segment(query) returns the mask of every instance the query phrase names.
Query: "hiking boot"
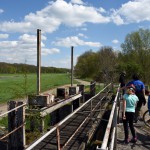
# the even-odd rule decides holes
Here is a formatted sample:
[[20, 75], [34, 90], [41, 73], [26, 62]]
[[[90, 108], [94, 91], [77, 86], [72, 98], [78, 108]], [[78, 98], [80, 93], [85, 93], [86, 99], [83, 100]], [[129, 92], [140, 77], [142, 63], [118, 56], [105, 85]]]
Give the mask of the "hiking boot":
[[124, 144], [128, 144], [129, 143], [129, 139], [125, 139], [124, 142]]
[[137, 137], [133, 138], [130, 140], [130, 142], [135, 143], [137, 142]]

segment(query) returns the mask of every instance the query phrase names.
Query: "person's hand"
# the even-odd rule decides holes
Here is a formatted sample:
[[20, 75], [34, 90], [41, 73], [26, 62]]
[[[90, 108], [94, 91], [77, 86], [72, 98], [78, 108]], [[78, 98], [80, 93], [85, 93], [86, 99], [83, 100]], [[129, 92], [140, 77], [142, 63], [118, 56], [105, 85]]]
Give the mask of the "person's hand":
[[125, 114], [123, 117], [123, 120], [127, 119], [126, 118]]

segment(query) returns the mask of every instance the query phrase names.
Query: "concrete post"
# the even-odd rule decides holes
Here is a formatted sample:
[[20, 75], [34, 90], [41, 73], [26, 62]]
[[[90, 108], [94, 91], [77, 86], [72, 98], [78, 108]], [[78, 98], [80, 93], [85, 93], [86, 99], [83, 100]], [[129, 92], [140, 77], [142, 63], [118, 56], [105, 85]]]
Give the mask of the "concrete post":
[[40, 80], [41, 66], [41, 30], [39, 29], [37, 29], [37, 95], [41, 94], [40, 93]]
[[71, 48], [71, 86], [73, 86], [73, 45]]

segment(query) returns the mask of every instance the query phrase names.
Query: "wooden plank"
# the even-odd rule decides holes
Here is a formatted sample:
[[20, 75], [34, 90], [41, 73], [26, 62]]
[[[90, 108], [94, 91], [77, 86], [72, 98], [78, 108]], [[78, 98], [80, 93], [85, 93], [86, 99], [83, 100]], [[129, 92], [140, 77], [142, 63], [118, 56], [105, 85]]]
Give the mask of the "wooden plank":
[[64, 101], [63, 101], [60, 103], [49, 108], [48, 108], [45, 110], [41, 112], [40, 111], [41, 117], [47, 116], [45, 115], [49, 114], [54, 111], [64, 106], [77, 99], [78, 97], [79, 99], [82, 95], [81, 94], [77, 94], [77, 95], [70, 98]]

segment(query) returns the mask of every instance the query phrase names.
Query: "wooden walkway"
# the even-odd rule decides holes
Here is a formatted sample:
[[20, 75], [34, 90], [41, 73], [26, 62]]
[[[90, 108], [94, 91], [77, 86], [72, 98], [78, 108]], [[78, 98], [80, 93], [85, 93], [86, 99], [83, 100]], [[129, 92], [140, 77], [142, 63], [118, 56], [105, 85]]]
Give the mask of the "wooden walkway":
[[[138, 140], [137, 141], [134, 145], [134, 143], [124, 144], [123, 139], [124, 141], [124, 132], [123, 125], [122, 123], [118, 124], [117, 131], [117, 149], [120, 150], [150, 150], [150, 128], [145, 125], [143, 121], [138, 121], [138, 122], [134, 124], [137, 135]], [[147, 105], [146, 105], [142, 107], [141, 113], [143, 116], [143, 114], [147, 109]], [[130, 137], [129, 136], [130, 140], [132, 137], [130, 132], [129, 131]]]
[[[118, 125], [117, 130], [117, 136], [118, 134], [117, 140], [117, 144], [118, 150], [150, 150], [150, 129], [146, 129], [144, 126], [144, 123], [141, 121], [139, 121], [139, 122], [135, 124], [135, 128], [137, 135], [138, 139], [136, 143], [133, 143], [129, 142], [129, 144], [124, 144], [123, 139], [124, 141], [124, 131], [123, 126], [122, 124]], [[130, 132], [130, 134], [130, 140], [132, 137]]]
[[[62, 148], [63, 146], [63, 150], [80, 150], [85, 149], [85, 144], [87, 144], [88, 139], [90, 139], [95, 130], [96, 126], [98, 126], [98, 119], [100, 122], [100, 116], [102, 116], [104, 112], [103, 110], [101, 112], [100, 109], [104, 109], [105, 109], [107, 102], [108, 104], [108, 99], [104, 96], [104, 92], [97, 97], [95, 97], [92, 101], [92, 108], [96, 109], [95, 110], [92, 115], [92, 119], [90, 119], [91, 104], [90, 102], [82, 108], [75, 114], [63, 124], [60, 128], [60, 144]], [[57, 150], [57, 135], [55, 130], [54, 132], [47, 137], [35, 147], [32, 149], [37, 150]], [[95, 127], [92, 126], [95, 125]]]

